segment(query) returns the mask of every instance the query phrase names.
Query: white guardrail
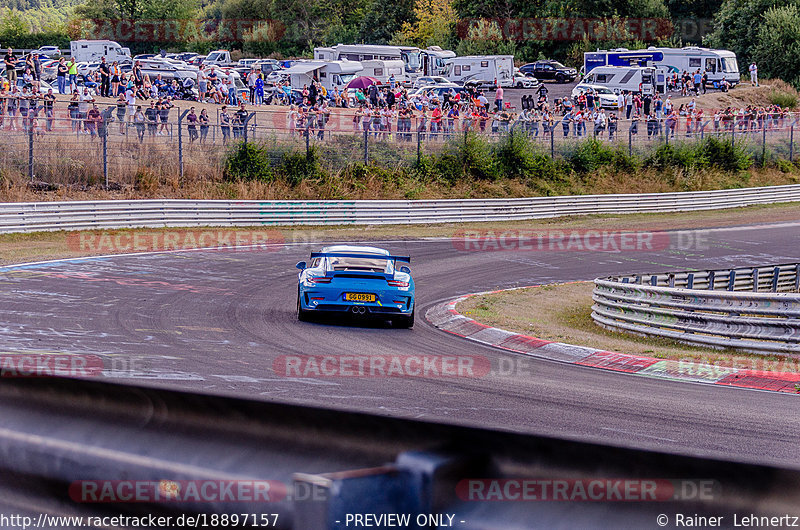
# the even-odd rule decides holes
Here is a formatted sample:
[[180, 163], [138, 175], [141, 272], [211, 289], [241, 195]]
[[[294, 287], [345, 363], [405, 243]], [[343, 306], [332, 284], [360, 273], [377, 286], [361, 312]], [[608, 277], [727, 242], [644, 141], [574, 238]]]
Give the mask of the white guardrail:
[[232, 201], [210, 200], [130, 200], [6, 203], [0, 203], [0, 233], [115, 228], [203, 226], [333, 225], [412, 224], [521, 220], [575, 215], [662, 212], [721, 209], [761, 204], [800, 201], [800, 184], [757, 188], [654, 194], [620, 194], [544, 197], [512, 199], [467, 199], [399, 201], [369, 200], [343, 201]]
[[604, 328], [643, 335], [664, 337], [695, 345], [717, 348], [730, 348], [762, 353], [799, 354], [800, 348], [800, 262], [763, 267], [631, 276], [596, 279], [593, 294], [592, 319]]

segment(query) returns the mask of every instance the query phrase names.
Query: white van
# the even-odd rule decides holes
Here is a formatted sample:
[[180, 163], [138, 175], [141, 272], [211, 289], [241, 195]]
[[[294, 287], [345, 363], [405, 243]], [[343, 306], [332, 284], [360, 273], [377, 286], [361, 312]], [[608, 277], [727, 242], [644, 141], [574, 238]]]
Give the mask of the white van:
[[370, 61], [359, 61], [364, 70], [358, 73], [361, 76], [368, 76], [377, 79], [380, 84], [388, 85], [391, 76], [394, 75], [397, 84], [404, 84], [408, 80], [405, 74], [405, 66], [403, 60], [372, 60]]
[[77, 40], [70, 42], [70, 53], [73, 59], [77, 62], [88, 62], [86, 63], [99, 62], [103, 56], [109, 64], [115, 61], [122, 62], [131, 62], [132, 60], [129, 48], [123, 47], [118, 42], [107, 40]]
[[457, 57], [447, 60], [448, 67], [444, 76], [450, 81], [462, 84], [471, 81], [480, 81], [489, 86], [514, 87], [514, 59], [512, 55], [486, 55], [484, 56], [469, 56]]
[[654, 95], [656, 92], [656, 68], [652, 67], [628, 66], [597, 66], [583, 78], [582, 83], [606, 87], [616, 93], [621, 93], [622, 91], [637, 92], [644, 94]]

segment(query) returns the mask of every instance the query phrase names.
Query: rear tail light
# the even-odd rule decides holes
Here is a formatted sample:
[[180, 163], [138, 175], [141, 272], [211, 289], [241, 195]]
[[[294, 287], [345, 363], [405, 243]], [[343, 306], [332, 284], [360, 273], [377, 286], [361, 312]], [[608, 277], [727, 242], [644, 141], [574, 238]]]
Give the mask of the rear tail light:
[[408, 287], [409, 283], [404, 281], [396, 280], [388, 280], [388, 284], [389, 286], [400, 287]]
[[312, 283], [331, 283], [332, 278], [328, 277], [310, 277], [309, 276], [308, 281]]

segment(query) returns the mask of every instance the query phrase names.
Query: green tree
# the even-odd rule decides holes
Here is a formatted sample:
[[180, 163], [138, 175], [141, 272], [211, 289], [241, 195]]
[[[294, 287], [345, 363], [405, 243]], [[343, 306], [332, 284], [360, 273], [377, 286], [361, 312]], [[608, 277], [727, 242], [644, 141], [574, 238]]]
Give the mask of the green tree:
[[456, 19], [456, 13], [451, 0], [416, 0], [414, 8], [414, 22], [408, 21], [403, 23], [400, 32], [396, 35], [394, 40], [400, 44], [413, 45], [421, 47], [436, 45], [449, 48]]
[[[764, 15], [769, 9], [776, 7], [796, 5], [800, 4], [800, 0], [724, 0], [723, 4], [714, 17], [713, 31], [704, 42], [708, 45], [717, 48], [727, 49], [735, 52], [741, 66], [753, 60], [755, 47], [758, 43], [760, 29], [764, 23]], [[770, 28], [774, 30], [778, 28]]]
[[763, 21], [759, 26], [758, 37], [752, 51], [753, 60], [757, 62], [760, 74], [766, 77], [777, 77], [793, 84], [796, 88], [800, 88], [800, 8], [796, 4], [771, 8], [763, 15]]

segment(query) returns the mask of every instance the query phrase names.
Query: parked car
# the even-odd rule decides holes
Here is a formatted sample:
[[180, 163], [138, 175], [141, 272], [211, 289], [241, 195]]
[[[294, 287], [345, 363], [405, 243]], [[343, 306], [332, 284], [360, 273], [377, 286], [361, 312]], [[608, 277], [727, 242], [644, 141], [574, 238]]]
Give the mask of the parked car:
[[566, 83], [577, 79], [578, 73], [576, 69], [567, 67], [557, 61], [549, 60], [543, 60], [526, 64], [519, 68], [520, 72], [526, 75], [532, 74], [536, 78], [541, 81], [548, 80], [553, 80], [559, 83]]
[[60, 55], [60, 49], [56, 46], [42, 46], [35, 51], [41, 56], [54, 57], [52, 56]]
[[432, 86], [452, 86], [457, 87], [459, 85], [450, 81], [444, 77], [440, 76], [421, 76], [416, 79], [413, 84], [413, 88], [417, 89], [421, 87]]
[[580, 83], [574, 87], [571, 94], [573, 98], [577, 97], [582, 94], [591, 91], [593, 91], [595, 95], [599, 100], [602, 108], [617, 108], [618, 102], [618, 97], [614, 92], [605, 86]]
[[537, 88], [541, 83], [538, 79], [531, 75], [526, 75], [521, 72], [517, 69], [515, 69], [514, 78], [514, 87], [519, 88]]

